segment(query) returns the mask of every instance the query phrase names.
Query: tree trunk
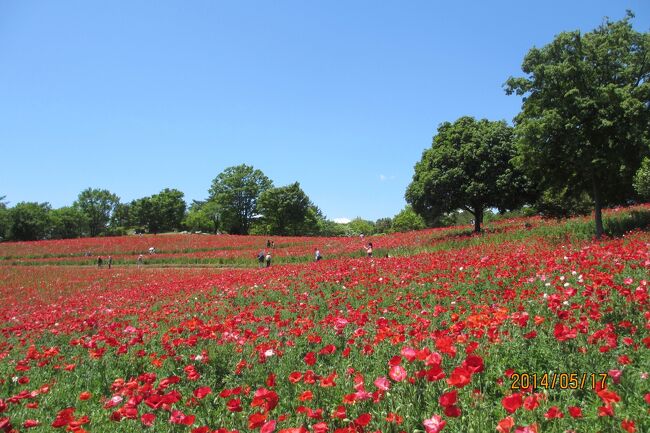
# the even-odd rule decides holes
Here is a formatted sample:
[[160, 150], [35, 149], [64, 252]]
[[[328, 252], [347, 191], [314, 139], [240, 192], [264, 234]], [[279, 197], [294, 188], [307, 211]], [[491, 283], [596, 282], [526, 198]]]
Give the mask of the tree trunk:
[[474, 232], [476, 233], [480, 233], [481, 231], [481, 226], [480, 228], [483, 218], [483, 208], [478, 206], [474, 208], [474, 212], [473, 212], [475, 217], [474, 222]]
[[596, 238], [600, 239], [604, 231], [603, 229], [602, 212], [602, 203], [600, 191], [595, 180], [593, 182], [593, 194], [595, 213], [595, 226]]

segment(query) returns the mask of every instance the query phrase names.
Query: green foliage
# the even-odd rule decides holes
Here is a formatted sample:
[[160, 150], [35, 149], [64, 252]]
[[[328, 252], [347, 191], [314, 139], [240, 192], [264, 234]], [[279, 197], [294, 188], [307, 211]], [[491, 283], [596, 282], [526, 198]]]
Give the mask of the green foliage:
[[257, 202], [257, 212], [262, 215], [260, 223], [265, 228], [263, 234], [282, 235], [297, 235], [309, 233], [313, 233], [317, 231], [317, 224], [316, 215], [319, 211], [313, 210], [310, 214], [310, 209], [316, 208], [311, 202], [309, 198], [300, 187], [299, 182], [295, 183], [283, 187], [271, 188], [261, 193]]
[[522, 111], [516, 118], [517, 138], [519, 152], [518, 163], [543, 189], [554, 188], [565, 195], [579, 198], [586, 192], [594, 202], [596, 234], [602, 234], [601, 208], [606, 205], [624, 202], [633, 196], [632, 178], [639, 167], [643, 154], [647, 153], [650, 134], [650, 65], [650, 34], [633, 31], [630, 20], [633, 16], [630, 12], [626, 18], [617, 22], [607, 21], [592, 32], [584, 34], [578, 31], [560, 33], [548, 46], [531, 49], [525, 57], [522, 68], [527, 77], [511, 78], [506, 82], [506, 93], [524, 96]]
[[[447, 213], [438, 219], [437, 223], [433, 226], [439, 226], [444, 227], [460, 225], [469, 225], [474, 221], [474, 217], [472, 213], [466, 210], [461, 209], [451, 212]], [[484, 214], [484, 216], [487, 216], [487, 210]]]
[[567, 218], [580, 215], [587, 215], [593, 207], [593, 203], [589, 196], [584, 192], [578, 196], [571, 194], [568, 188], [565, 187], [559, 190], [555, 188], [550, 188], [543, 192], [535, 205], [536, 211], [544, 217], [555, 218]]
[[84, 236], [84, 228], [88, 226], [88, 221], [86, 215], [77, 208], [71, 206], [69, 207], [63, 207], [58, 209], [54, 209], [49, 212], [49, 233], [51, 238], [55, 239], [76, 238]]
[[209, 202], [201, 201], [194, 201], [190, 207], [183, 221], [183, 226], [188, 230], [195, 232], [208, 232], [217, 233], [218, 227], [215, 223], [216, 219], [215, 217], [216, 213], [212, 212], [209, 212]]
[[49, 203], [21, 202], [9, 210], [9, 239], [17, 241], [25, 241], [38, 240], [46, 238], [48, 234], [48, 229], [50, 224], [49, 213], [51, 209]]
[[424, 219], [414, 211], [412, 207], [407, 205], [404, 209], [394, 216], [392, 224], [392, 231], [397, 232], [402, 232], [425, 229], [426, 225]]
[[334, 237], [347, 236], [347, 228], [345, 224], [341, 224], [330, 220], [324, 219], [318, 220], [318, 231], [321, 236]]
[[374, 224], [375, 228], [375, 233], [377, 234], [381, 234], [390, 233], [393, 222], [391, 218], [381, 218], [377, 220], [376, 220]]
[[165, 231], [178, 230], [181, 226], [185, 214], [186, 204], [183, 198], [184, 197], [184, 193], [176, 189], [166, 188], [159, 193], [151, 197], [155, 210], [160, 216], [160, 230]]
[[219, 220], [226, 231], [233, 234], [248, 234], [254, 216], [259, 195], [273, 186], [271, 180], [258, 169], [244, 164], [227, 168], [214, 179], [211, 186], [209, 200], [213, 200], [220, 204], [221, 212]]
[[636, 173], [634, 177], [634, 186], [635, 190], [640, 197], [646, 200], [650, 199], [650, 159], [646, 157], [643, 161], [639, 169]]
[[605, 233], [611, 236], [621, 236], [630, 231], [639, 229], [646, 230], [650, 227], [650, 211], [644, 210], [638, 210], [627, 213], [623, 213], [619, 215], [610, 217], [605, 219]]
[[131, 221], [136, 225], [144, 227], [150, 233], [157, 233], [167, 231], [177, 230], [182, 226], [186, 205], [183, 199], [184, 194], [180, 191], [166, 188], [159, 193], [151, 196], [138, 199], [131, 202], [130, 209]]
[[129, 203], [118, 203], [115, 208], [111, 216], [110, 227], [131, 227], [136, 225], [131, 216], [131, 207]]
[[406, 200], [421, 217], [432, 226], [443, 214], [463, 208], [474, 215], [475, 231], [480, 231], [484, 209], [488, 207], [497, 207], [501, 209], [513, 209], [520, 206], [527, 197], [529, 188], [527, 178], [509, 162], [515, 155], [515, 149], [512, 143], [512, 129], [504, 122], [492, 122], [485, 119], [478, 121], [471, 117], [462, 117], [453, 123], [446, 122], [440, 125], [431, 148], [424, 151], [421, 161], [416, 164], [413, 179], [406, 192]]
[[6, 196], [0, 196], [0, 241], [5, 240], [8, 235], [10, 224], [10, 219], [9, 212], [7, 208], [7, 203], [5, 200]]
[[374, 222], [357, 217], [348, 223], [346, 225], [348, 229], [347, 235], [360, 235], [362, 234], [367, 235], [371, 235], [375, 233], [375, 229]]
[[88, 223], [88, 230], [91, 237], [96, 236], [104, 232], [107, 228], [109, 222], [114, 211], [119, 203], [119, 197], [107, 190], [88, 188], [81, 192], [78, 197], [73, 206], [80, 210], [86, 216]]

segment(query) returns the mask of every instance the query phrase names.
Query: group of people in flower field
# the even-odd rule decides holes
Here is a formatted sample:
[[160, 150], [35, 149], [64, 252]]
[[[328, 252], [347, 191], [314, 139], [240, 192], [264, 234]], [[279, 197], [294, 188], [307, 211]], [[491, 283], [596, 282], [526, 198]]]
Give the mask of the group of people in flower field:
[[[267, 239], [266, 249], [261, 249], [257, 256], [258, 264], [259, 268], [267, 267], [271, 267], [272, 256], [271, 252], [275, 247], [275, 242]], [[372, 258], [373, 254], [373, 246], [372, 242], [369, 242], [362, 247], [366, 253], [367, 257]], [[318, 262], [323, 259], [323, 257], [319, 248], [314, 248], [314, 261]], [[361, 239], [363, 240], [363, 235], [361, 235]]]
[[[271, 240], [267, 240], [265, 249], [261, 249], [257, 256], [258, 266], [259, 268], [270, 267], [272, 262], [272, 252], [275, 248], [275, 241]], [[102, 268], [105, 263], [110, 270], [113, 264], [113, 259], [111, 255], [109, 255], [106, 260], [101, 256], [97, 256], [96, 261], [97, 268]], [[373, 242], [369, 242], [363, 245], [363, 249], [369, 259], [373, 257]], [[319, 248], [314, 248], [314, 261], [318, 262], [324, 258]], [[144, 264], [144, 255], [140, 254], [136, 261], [138, 268]], [[155, 247], [150, 247], [147, 254], [152, 255], [156, 253]], [[363, 234], [359, 236], [363, 241]]]

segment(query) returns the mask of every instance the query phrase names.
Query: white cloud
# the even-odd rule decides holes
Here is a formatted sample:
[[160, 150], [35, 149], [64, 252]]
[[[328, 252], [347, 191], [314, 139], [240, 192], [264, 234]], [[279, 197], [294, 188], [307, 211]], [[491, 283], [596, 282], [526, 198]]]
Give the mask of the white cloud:
[[339, 218], [335, 218], [331, 221], [337, 222], [335, 223], [345, 224], [349, 223], [351, 220], [351, 219], [343, 217]]
[[395, 178], [395, 176], [393, 175], [387, 176], [383, 174], [380, 174], [379, 176], [379, 180], [383, 182], [383, 181], [390, 180], [394, 180]]

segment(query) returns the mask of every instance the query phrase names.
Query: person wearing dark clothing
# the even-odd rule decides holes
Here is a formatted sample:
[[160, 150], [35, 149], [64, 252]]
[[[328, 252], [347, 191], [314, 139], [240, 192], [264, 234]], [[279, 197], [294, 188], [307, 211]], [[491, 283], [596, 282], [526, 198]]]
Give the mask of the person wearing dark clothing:
[[103, 264], [103, 260], [102, 258], [98, 256], [97, 259], [97, 264], [98, 268], [101, 268]]
[[257, 257], [258, 261], [258, 267], [263, 267], [265, 258], [265, 254], [264, 251], [260, 251]]
[[265, 258], [266, 262], [266, 266], [267, 268], [270, 267], [271, 263], [271, 259], [272, 259], [270, 251], [269, 251], [266, 256]]
[[111, 269], [113, 260], [111, 255], [110, 257], [109, 255], [108, 260], [108, 268]]

